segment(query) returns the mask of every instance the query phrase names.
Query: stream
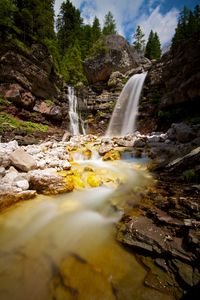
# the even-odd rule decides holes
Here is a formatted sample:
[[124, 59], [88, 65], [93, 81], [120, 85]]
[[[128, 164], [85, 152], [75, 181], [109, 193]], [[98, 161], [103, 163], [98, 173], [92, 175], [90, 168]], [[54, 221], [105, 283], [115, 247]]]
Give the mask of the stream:
[[83, 178], [87, 178], [88, 172], [94, 172], [98, 178], [103, 178], [103, 184], [93, 188], [78, 189], [71, 193], [54, 196], [39, 195], [36, 199], [21, 202], [3, 212], [0, 216], [0, 300], [64, 300], [68, 299], [89, 300], [110, 300], [114, 299], [121, 300], [169, 300], [173, 297], [148, 287], [143, 284], [147, 271], [136, 259], [133, 253], [123, 247], [115, 240], [116, 224], [123, 214], [122, 210], [128, 198], [132, 200], [132, 206], [137, 204], [137, 192], [142, 191], [145, 185], [150, 183], [151, 179], [147, 172], [143, 170], [136, 160], [127, 159], [123, 161], [103, 162], [97, 158], [92, 160], [84, 160], [76, 154], [78, 161], [74, 164], [73, 169], [82, 169]]

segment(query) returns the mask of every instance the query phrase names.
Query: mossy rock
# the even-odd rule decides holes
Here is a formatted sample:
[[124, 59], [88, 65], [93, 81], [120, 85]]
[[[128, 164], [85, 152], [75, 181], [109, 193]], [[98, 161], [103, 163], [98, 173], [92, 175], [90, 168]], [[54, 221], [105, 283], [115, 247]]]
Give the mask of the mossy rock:
[[108, 160], [112, 161], [116, 160], [120, 160], [121, 158], [120, 152], [116, 150], [110, 150], [110, 151], [106, 153], [103, 157], [103, 161], [108, 161]]
[[93, 173], [90, 173], [87, 178], [87, 184], [88, 182], [89, 186], [94, 187], [99, 187], [101, 185], [101, 181], [99, 177]]

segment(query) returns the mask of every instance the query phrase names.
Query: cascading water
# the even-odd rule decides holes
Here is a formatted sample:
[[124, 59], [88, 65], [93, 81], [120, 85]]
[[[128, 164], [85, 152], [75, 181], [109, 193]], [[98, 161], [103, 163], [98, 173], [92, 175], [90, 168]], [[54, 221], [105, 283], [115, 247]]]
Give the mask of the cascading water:
[[128, 81], [124, 87], [118, 99], [111, 118], [106, 135], [108, 136], [112, 136], [116, 135], [120, 136], [135, 132], [135, 127], [136, 119], [138, 112], [138, 105], [140, 96], [142, 89], [147, 73], [147, 72], [139, 74], [133, 75]]
[[[68, 90], [69, 108], [70, 128], [73, 135], [80, 135], [82, 132], [82, 134], [86, 134], [83, 121], [79, 116], [77, 110], [77, 98], [75, 94], [74, 88], [70, 86], [68, 86]], [[80, 130], [81, 128], [81, 132]]]
[[[172, 300], [169, 296], [144, 286], [143, 282], [147, 272], [137, 261], [133, 255], [122, 248], [115, 242], [113, 225], [121, 218], [122, 213], [115, 209], [116, 205], [133, 198], [137, 201], [136, 190], [146, 185], [149, 180], [147, 173], [138, 171], [128, 162], [116, 162], [110, 163], [101, 161], [94, 153], [94, 158], [88, 161], [81, 159], [73, 167], [72, 172], [79, 183], [78, 174], [83, 171], [81, 179], [86, 185], [86, 189], [79, 188], [78, 190], [68, 194], [58, 195], [53, 197], [41, 196], [36, 199], [22, 202], [4, 212], [0, 217], [0, 300], [67, 300], [85, 300], [89, 299], [100, 300], [128, 300], [132, 299], [139, 300], [155, 299]], [[87, 188], [88, 179], [95, 174], [102, 180], [102, 184], [95, 188]]]

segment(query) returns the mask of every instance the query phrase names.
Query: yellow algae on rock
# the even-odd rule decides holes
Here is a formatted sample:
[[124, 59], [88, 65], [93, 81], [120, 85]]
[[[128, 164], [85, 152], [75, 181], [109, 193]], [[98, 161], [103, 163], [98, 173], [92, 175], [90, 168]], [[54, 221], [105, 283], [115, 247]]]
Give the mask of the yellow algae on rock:
[[100, 176], [95, 175], [97, 174], [91, 173], [90, 173], [87, 178], [87, 183], [92, 187], [99, 187], [101, 185], [101, 181], [99, 177]]
[[110, 151], [106, 153], [103, 157], [103, 161], [107, 161], [109, 160], [113, 161], [116, 160], [120, 160], [121, 156], [119, 151], [115, 150], [110, 150]]
[[73, 178], [74, 183], [74, 187], [77, 189], [81, 189], [85, 187], [85, 185], [83, 181], [80, 176], [81, 175], [74, 175]]

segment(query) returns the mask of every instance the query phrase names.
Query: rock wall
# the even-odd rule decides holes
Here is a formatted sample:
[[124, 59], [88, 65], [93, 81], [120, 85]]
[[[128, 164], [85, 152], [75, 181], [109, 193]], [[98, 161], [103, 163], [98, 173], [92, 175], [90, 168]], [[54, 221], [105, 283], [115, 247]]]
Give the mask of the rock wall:
[[100, 44], [98, 49], [94, 52], [93, 56], [85, 60], [84, 64], [84, 68], [88, 81], [92, 84], [98, 82], [104, 82], [109, 80], [110, 76], [113, 72], [118, 71], [124, 73], [133, 68], [137, 67], [142, 63], [146, 63], [148, 60], [140, 56], [134, 49], [134, 48], [129, 45], [125, 38], [119, 35], [108, 35], [103, 38], [99, 42]]
[[66, 118], [68, 111], [68, 106], [66, 92], [64, 88], [64, 83], [62, 77], [55, 72], [53, 61], [52, 57], [45, 46], [41, 44], [32, 44], [29, 49], [23, 49], [10, 43], [6, 43], [0, 42], [0, 95], [12, 103], [8, 108], [4, 107], [2, 110], [15, 115], [22, 119], [34, 121], [42, 123], [50, 123], [61, 125], [63, 118]]
[[170, 52], [164, 54], [161, 60], [153, 63], [145, 82], [143, 96], [140, 101], [138, 125], [138, 129], [142, 132], [148, 132], [158, 130], [165, 130], [170, 127], [171, 123], [185, 121], [191, 123], [193, 122], [200, 123], [199, 114], [200, 88], [199, 90], [200, 72], [200, 41], [194, 37], [178, 46], [174, 53]]

